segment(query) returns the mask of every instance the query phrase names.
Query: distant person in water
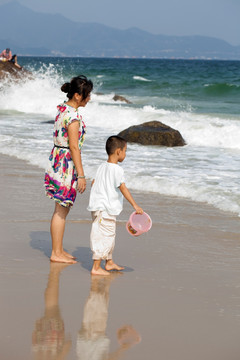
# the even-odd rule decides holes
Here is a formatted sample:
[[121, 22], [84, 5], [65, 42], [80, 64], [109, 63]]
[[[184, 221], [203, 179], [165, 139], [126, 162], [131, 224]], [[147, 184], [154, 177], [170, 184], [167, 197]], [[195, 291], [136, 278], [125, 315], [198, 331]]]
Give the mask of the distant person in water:
[[71, 79], [71, 81], [62, 85], [61, 90], [67, 94], [68, 100], [60, 104], [58, 107], [57, 115], [55, 119], [53, 137], [54, 145], [49, 160], [45, 175], [45, 183], [46, 195], [55, 201], [55, 208], [51, 222], [52, 252], [50, 260], [54, 262], [72, 263], [76, 263], [73, 256], [66, 252], [63, 248], [63, 241], [66, 219], [70, 209], [74, 203], [77, 192], [83, 193], [86, 188], [86, 182], [81, 155], [81, 150], [85, 136], [85, 125], [82, 119], [79, 108], [86, 106], [90, 99], [91, 93], [93, 86], [92, 81], [87, 79], [85, 76], [81, 75]]
[[17, 59], [17, 55], [15, 53], [12, 57], [12, 53], [10, 49], [11, 48], [6, 48], [5, 51], [4, 49], [0, 55], [0, 60], [5, 61], [12, 62], [17, 68], [22, 69], [22, 68], [18, 63]]
[[17, 56], [18, 55], [14, 54], [11, 59], [11, 60], [8, 61], [11, 62], [18, 68], [21, 69], [23, 68], [18, 64], [17, 60]]
[[0, 59], [3, 61], [10, 61], [12, 58], [12, 53], [10, 49], [11, 48], [6, 48], [6, 49], [2, 51], [0, 55]]

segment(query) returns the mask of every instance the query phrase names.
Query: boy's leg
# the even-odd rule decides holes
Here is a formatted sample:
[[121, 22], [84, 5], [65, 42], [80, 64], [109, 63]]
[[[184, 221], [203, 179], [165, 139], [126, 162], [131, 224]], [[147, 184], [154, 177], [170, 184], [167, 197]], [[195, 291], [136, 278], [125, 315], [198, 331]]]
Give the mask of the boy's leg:
[[124, 268], [114, 263], [112, 259], [112, 254], [114, 247], [115, 243], [116, 227], [116, 217], [108, 214], [104, 211], [96, 211], [92, 213], [92, 218], [93, 220], [91, 233], [90, 238], [91, 249], [93, 253], [93, 261], [94, 259], [93, 267], [91, 273], [93, 274], [97, 274], [100, 272], [103, 276], [101, 265], [101, 260], [106, 259], [105, 270], [123, 270]]
[[90, 237], [90, 244], [93, 254], [92, 259], [93, 257], [93, 265], [91, 270], [91, 274], [94, 275], [105, 275], [103, 276], [109, 275], [109, 272], [105, 270], [101, 267], [101, 262], [102, 260], [101, 255], [99, 252], [99, 241], [101, 241], [101, 238], [99, 234], [99, 224], [101, 216], [101, 215], [100, 211], [94, 211], [96, 212], [92, 212], [92, 220], [93, 220], [91, 232]]
[[109, 271], [111, 270], [115, 270], [120, 271], [124, 269], [125, 268], [114, 263], [113, 259], [112, 258], [113, 251], [115, 246], [116, 228], [116, 217], [113, 217], [112, 218], [111, 223], [113, 219], [114, 218], [114, 223], [113, 232], [111, 238], [112, 236], [112, 245], [107, 256], [105, 267], [105, 269]]
[[93, 262], [93, 266], [91, 272], [92, 275], [99, 275], [106, 276], [110, 275], [110, 273], [102, 268], [101, 265], [101, 259], [99, 260], [94, 260]]

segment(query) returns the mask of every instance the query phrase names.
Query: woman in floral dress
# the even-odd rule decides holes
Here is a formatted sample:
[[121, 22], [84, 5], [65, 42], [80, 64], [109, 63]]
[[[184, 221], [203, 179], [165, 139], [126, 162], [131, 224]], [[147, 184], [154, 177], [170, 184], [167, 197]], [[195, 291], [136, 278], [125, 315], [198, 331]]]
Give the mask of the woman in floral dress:
[[54, 134], [53, 132], [54, 145], [49, 158], [49, 163], [45, 175], [45, 183], [46, 195], [50, 198], [55, 200], [55, 208], [51, 222], [52, 252], [50, 260], [55, 262], [76, 263], [73, 256], [63, 250], [63, 238], [65, 227], [66, 218], [75, 200], [77, 191], [84, 193], [86, 186], [86, 182], [81, 157], [81, 148], [83, 144], [86, 131], [85, 125], [79, 112], [79, 107], [85, 107], [90, 99], [90, 95], [93, 87], [92, 81], [81, 75], [72, 79], [70, 83], [65, 83], [60, 89], [67, 94], [68, 100], [57, 107], [58, 110], [54, 125]]

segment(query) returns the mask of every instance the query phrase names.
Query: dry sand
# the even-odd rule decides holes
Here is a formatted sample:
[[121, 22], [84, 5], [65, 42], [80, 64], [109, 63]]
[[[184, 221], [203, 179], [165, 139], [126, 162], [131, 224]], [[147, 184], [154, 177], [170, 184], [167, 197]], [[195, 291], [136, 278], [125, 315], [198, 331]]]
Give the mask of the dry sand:
[[0, 178], [1, 194], [0, 215], [1, 227], [0, 256], [0, 320], [0, 360], [57, 359], [102, 359], [118, 359], [145, 360], [150, 357], [167, 360], [213, 360], [240, 359], [240, 232], [239, 217], [219, 211], [207, 205], [153, 194], [134, 194], [139, 204], [152, 216], [153, 226], [150, 232], [137, 238], [132, 237], [125, 231], [125, 223], [133, 209], [125, 201], [124, 210], [118, 219], [116, 246], [114, 254], [116, 262], [127, 267], [122, 275], [113, 274], [110, 279], [91, 277], [89, 271], [91, 267], [91, 254], [89, 250], [90, 216], [86, 209], [90, 185], [84, 195], [78, 195], [75, 205], [69, 214], [64, 242], [65, 248], [78, 258], [78, 264], [66, 266], [59, 264], [50, 264], [49, 259], [51, 247], [49, 228], [54, 202], [45, 197], [43, 186], [43, 171], [15, 158], [1, 155], [0, 159], [1, 169]]

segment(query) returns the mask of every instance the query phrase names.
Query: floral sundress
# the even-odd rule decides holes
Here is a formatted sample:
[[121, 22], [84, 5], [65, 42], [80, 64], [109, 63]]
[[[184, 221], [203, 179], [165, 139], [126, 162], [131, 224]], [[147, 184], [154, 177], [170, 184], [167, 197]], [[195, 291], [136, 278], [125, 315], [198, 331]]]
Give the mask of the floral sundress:
[[54, 146], [51, 152], [47, 168], [45, 174], [45, 186], [46, 194], [49, 198], [53, 199], [61, 205], [67, 207], [72, 206], [76, 197], [77, 175], [70, 151], [69, 147], [68, 130], [68, 126], [74, 121], [79, 121], [79, 151], [81, 151], [85, 136], [86, 128], [78, 109], [74, 108], [64, 103], [56, 107], [58, 110], [54, 125], [54, 130], [53, 134]]

